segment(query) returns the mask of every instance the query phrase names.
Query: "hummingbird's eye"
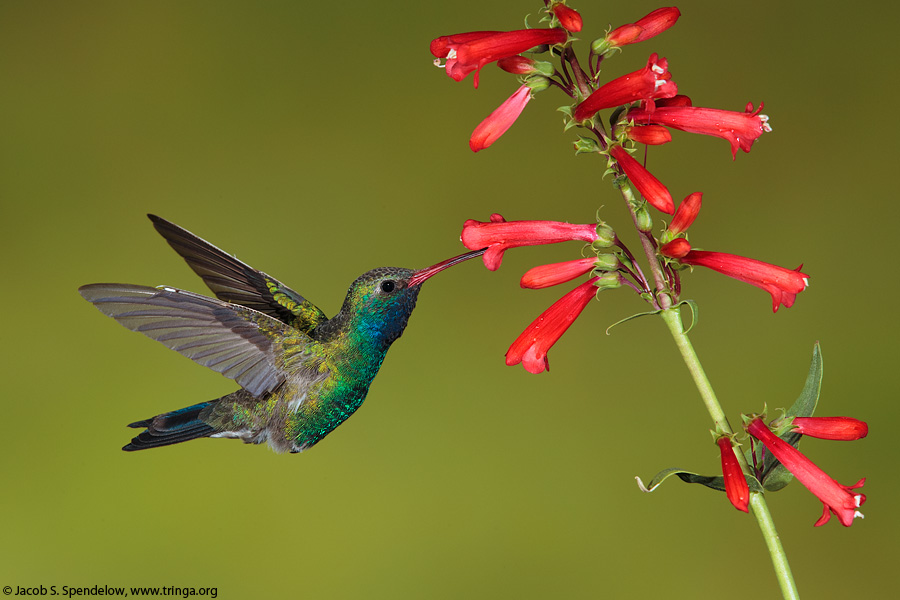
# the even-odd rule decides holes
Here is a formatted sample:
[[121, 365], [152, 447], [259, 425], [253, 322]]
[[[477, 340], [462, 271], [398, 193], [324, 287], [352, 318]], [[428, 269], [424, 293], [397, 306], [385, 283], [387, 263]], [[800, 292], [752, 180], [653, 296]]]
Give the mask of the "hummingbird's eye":
[[395, 288], [395, 282], [391, 280], [386, 280], [381, 283], [380, 287], [383, 292], [388, 293], [393, 292]]

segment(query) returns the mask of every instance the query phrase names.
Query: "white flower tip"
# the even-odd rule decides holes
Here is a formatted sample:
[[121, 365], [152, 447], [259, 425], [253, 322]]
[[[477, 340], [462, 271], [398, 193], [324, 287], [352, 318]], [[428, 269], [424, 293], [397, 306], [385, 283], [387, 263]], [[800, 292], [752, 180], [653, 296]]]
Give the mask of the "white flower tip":
[[652, 71], [658, 74], [662, 74], [666, 72], [666, 70], [661, 67], [657, 64], [653, 64], [651, 67]]
[[[862, 496], [861, 494], [856, 494], [858, 495], [854, 495], [854, 498], [855, 504], [857, 508], [861, 506], [861, 502]], [[862, 514], [857, 511], [858, 516], [862, 517]]]
[[439, 58], [435, 59], [434, 58], [433, 65], [439, 68], [445, 68], [445, 65], [441, 64], [441, 59]]
[[853, 516], [855, 517], [853, 518], [864, 518], [864, 516], [861, 512], [857, 511], [856, 510]]

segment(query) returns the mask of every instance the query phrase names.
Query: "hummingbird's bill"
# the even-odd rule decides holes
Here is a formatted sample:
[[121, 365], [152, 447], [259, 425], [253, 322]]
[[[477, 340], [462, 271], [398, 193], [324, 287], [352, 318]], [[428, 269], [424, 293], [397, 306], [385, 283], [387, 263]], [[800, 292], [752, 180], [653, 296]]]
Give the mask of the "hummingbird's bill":
[[426, 268], [416, 271], [410, 279], [408, 284], [410, 287], [418, 285], [439, 272], [459, 263], [484, 254], [487, 248], [473, 251], [445, 260]]

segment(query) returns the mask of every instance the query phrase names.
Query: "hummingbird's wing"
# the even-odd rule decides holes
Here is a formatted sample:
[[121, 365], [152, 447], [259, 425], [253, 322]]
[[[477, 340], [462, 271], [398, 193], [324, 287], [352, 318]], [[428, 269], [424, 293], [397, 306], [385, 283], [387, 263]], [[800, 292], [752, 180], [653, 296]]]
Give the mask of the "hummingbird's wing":
[[190, 292], [167, 287], [157, 288], [125, 284], [92, 284], [79, 287], [80, 294], [105, 314], [113, 318], [128, 329], [142, 333], [202, 365], [233, 379], [246, 390], [257, 397], [278, 387], [286, 378], [284, 349], [290, 345], [292, 354], [299, 355], [305, 345], [314, 343], [309, 337], [277, 319], [257, 311]]
[[203, 280], [219, 299], [267, 314], [308, 334], [319, 325], [329, 320], [321, 310], [302, 296], [268, 275], [253, 268], [197, 236], [173, 223], [155, 215], [148, 215], [157, 231], [166, 239], [169, 244]]

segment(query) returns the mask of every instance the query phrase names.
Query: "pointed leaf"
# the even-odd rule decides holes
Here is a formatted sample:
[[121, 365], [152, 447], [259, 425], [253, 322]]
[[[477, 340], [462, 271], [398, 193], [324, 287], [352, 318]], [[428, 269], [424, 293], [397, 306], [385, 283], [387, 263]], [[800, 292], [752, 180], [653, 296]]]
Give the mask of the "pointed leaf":
[[656, 310], [657, 311], [644, 312], [635, 314], [627, 317], [616, 322], [609, 326], [606, 330], [606, 334], [610, 336], [610, 330], [615, 327], [626, 322], [640, 317], [658, 314], [662, 311]]
[[[823, 362], [819, 345], [816, 342], [805, 385], [794, 404], [786, 412], [787, 417], [805, 417], [812, 416], [816, 408], [820, 393], [823, 374]], [[771, 453], [766, 452], [763, 463], [762, 476], [765, 489], [771, 491], [777, 491], [783, 488], [793, 480], [793, 475], [782, 465], [777, 461]], [[801, 434], [789, 432], [779, 436], [797, 449], [799, 445], [802, 438]], [[748, 453], [748, 461], [753, 461]]]
[[[664, 481], [673, 475], [677, 476], [686, 483], [691, 483], [700, 484], [715, 490], [725, 492], [724, 479], [722, 476], [704, 476], [688, 471], [676, 468], [669, 468], [660, 472], [651, 479], [650, 483], [645, 486], [639, 477], [635, 477], [642, 491], [647, 492], [652, 492]], [[758, 492], [763, 492], [763, 487], [753, 476], [746, 476], [748, 484], [751, 491]]]

